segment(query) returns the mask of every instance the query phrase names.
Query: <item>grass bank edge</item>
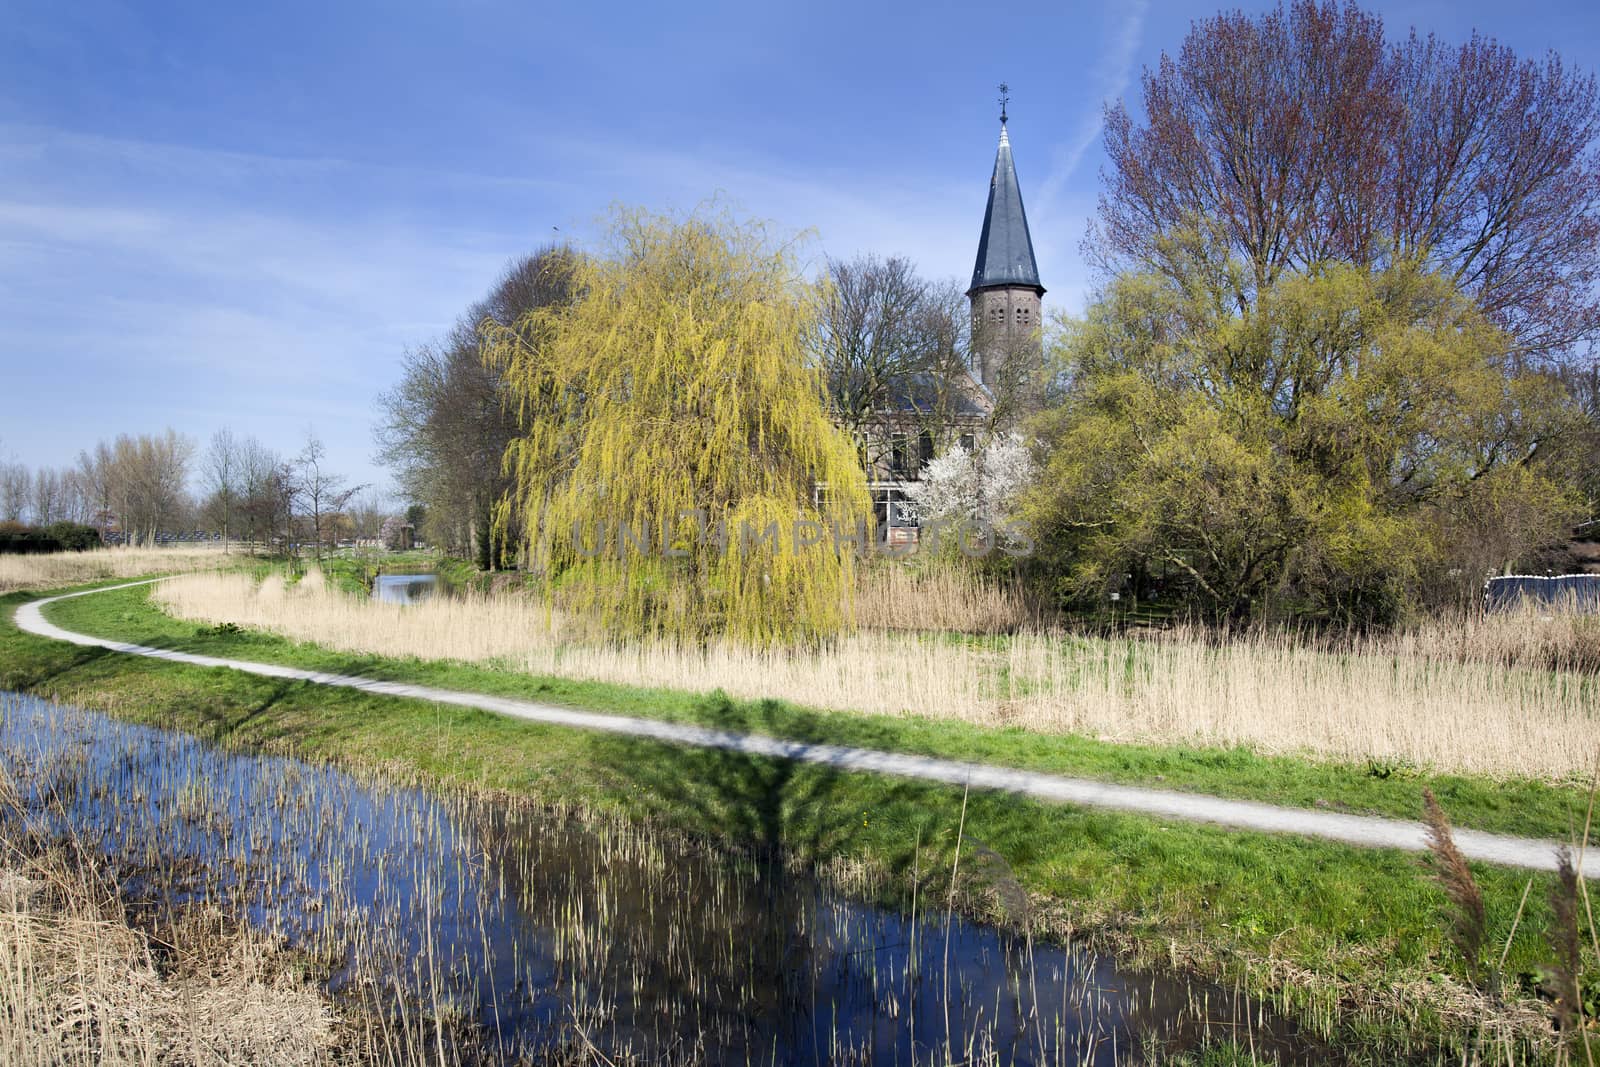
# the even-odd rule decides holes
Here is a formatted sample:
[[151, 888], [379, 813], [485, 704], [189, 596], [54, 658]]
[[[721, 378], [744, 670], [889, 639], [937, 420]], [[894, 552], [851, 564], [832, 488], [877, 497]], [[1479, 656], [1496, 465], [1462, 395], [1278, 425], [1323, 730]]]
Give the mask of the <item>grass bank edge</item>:
[[264, 632], [201, 626], [171, 618], [149, 601], [151, 586], [144, 585], [50, 604], [44, 614], [58, 625], [92, 635], [184, 651], [546, 702], [586, 710], [705, 725], [796, 740], [817, 741], [1275, 804], [1283, 806], [1414, 820], [1421, 818], [1423, 789], [1432, 789], [1456, 825], [1491, 832], [1567, 841], [1582, 821], [1590, 785], [1432, 773], [1403, 765], [1343, 763], [1300, 757], [1258, 754], [1248, 749], [1110, 742], [1072, 734], [1046, 734], [1015, 727], [991, 727], [943, 719], [899, 717], [801, 707], [780, 700], [734, 701], [718, 693], [642, 687], [528, 674], [502, 667], [440, 660], [400, 659], [346, 653]]
[[[1439, 914], [1442, 898], [1417, 856], [1041, 803], [1003, 794], [973, 793], [964, 817], [960, 789], [522, 722], [488, 713], [76, 647], [22, 633], [10, 624], [12, 596], [0, 633], [0, 684], [239, 745], [368, 765], [400, 767], [421, 780], [576, 803], [721, 839], [781, 847], [811, 861], [852, 858], [898, 874], [947, 868], [958, 818], [965, 818], [967, 841], [979, 840], [1005, 858], [1050, 918], [1047, 928], [1156, 962], [1245, 985], [1310, 1018], [1319, 1029], [1406, 1041], [1471, 1040], [1481, 1026], [1485, 1003], [1464, 995]], [[1508, 973], [1529, 975], [1543, 959], [1543, 902], [1551, 879], [1540, 875], [1510, 951]], [[1524, 873], [1474, 864], [1493, 927], [1504, 936], [1529, 878]]]

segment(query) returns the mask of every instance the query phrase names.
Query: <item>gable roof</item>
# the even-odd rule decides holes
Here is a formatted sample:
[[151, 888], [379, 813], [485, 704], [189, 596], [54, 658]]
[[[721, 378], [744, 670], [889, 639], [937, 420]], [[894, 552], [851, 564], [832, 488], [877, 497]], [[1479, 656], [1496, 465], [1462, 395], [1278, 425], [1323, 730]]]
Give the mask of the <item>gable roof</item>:
[[888, 413], [905, 415], [929, 414], [938, 409], [941, 399], [949, 405], [948, 414], [958, 418], [982, 417], [988, 414], [993, 404], [992, 394], [968, 371], [964, 370], [949, 383], [941, 383], [937, 375], [927, 372], [913, 372], [895, 377], [889, 384], [890, 391]]
[[1003, 120], [1000, 137], [969, 295], [981, 289], [1010, 286], [1031, 287], [1043, 293], [1016, 174], [1006, 127]]

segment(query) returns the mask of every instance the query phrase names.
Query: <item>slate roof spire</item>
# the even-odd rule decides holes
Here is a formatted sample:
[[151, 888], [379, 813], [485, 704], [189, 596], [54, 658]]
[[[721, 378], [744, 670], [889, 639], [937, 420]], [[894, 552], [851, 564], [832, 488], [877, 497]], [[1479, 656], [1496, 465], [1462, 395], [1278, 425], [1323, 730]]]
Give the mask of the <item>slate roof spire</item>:
[[1006, 107], [1008, 99], [1002, 84], [1000, 137], [969, 295], [985, 289], [1005, 287], [1032, 288], [1043, 294], [1034, 253], [1008, 137]]

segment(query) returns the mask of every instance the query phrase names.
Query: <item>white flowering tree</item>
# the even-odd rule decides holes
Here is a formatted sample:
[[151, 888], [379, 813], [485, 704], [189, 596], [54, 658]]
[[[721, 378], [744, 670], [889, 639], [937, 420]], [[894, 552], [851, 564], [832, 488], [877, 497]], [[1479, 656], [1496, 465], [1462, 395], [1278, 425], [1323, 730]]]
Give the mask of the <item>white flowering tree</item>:
[[1035, 475], [1032, 458], [1020, 433], [1010, 432], [993, 435], [984, 445], [969, 452], [958, 444], [925, 466], [921, 479], [905, 490], [925, 522], [932, 520], [975, 520], [989, 524], [1001, 523], [1016, 516], [1019, 496]]

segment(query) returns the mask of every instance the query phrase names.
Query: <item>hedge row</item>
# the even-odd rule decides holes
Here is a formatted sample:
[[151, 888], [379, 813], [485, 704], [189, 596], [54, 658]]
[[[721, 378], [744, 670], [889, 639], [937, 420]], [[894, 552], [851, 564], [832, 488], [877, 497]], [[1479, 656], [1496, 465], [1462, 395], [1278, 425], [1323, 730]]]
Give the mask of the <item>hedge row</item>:
[[0, 554], [26, 554], [62, 551], [79, 551], [100, 547], [102, 543], [100, 533], [95, 527], [72, 522], [60, 522], [41, 528], [25, 526], [17, 523], [0, 523]]

